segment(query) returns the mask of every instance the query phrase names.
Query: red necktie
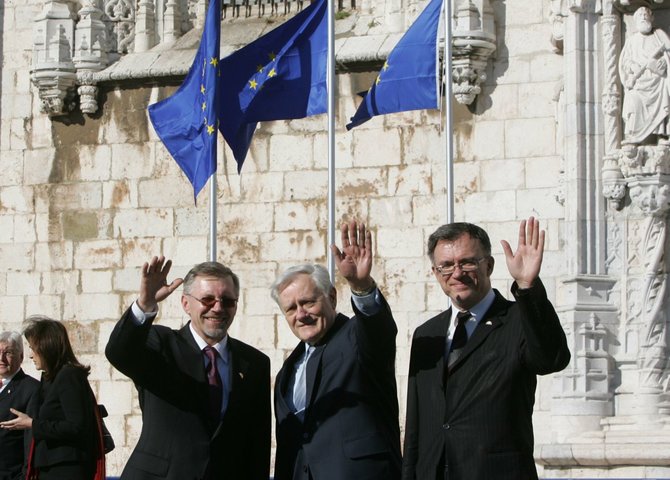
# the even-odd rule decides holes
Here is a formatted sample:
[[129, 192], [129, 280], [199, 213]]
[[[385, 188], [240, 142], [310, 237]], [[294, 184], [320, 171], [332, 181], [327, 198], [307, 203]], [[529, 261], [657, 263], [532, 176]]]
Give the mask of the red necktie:
[[206, 370], [209, 387], [210, 413], [211, 418], [217, 423], [220, 419], [223, 394], [223, 387], [217, 366], [217, 360], [219, 356], [218, 351], [210, 346], [206, 346], [203, 351], [209, 360]]

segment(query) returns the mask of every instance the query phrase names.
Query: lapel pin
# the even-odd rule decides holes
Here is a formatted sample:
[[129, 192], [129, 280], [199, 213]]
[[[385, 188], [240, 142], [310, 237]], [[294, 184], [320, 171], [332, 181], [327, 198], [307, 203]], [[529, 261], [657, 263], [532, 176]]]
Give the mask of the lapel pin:
[[492, 325], [492, 322], [489, 320], [490, 321], [486, 321], [485, 325], [489, 325], [488, 326]]
[[240, 372], [238, 373], [240, 378], [241, 379], [243, 380], [244, 379], [244, 375], [243, 372]]

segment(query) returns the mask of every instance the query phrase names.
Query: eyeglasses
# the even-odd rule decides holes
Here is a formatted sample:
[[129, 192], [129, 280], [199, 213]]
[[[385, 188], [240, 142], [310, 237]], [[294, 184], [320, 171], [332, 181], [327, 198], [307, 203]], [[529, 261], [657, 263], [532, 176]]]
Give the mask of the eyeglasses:
[[0, 357], [6, 356], [9, 358], [13, 357], [15, 354], [16, 353], [12, 350], [3, 350], [1, 351], [0, 352]]
[[199, 298], [189, 294], [185, 294], [185, 295], [195, 299], [207, 308], [213, 308], [218, 301], [220, 303], [222, 308], [231, 308], [237, 306], [238, 299], [234, 298], [220, 297], [222, 298], [210, 297]]
[[451, 264], [437, 265], [433, 267], [437, 272], [444, 276], [448, 276], [452, 275], [455, 271], [457, 267], [463, 272], [471, 272], [477, 270], [480, 262], [488, 258], [489, 257], [484, 256], [479, 258], [469, 259], [464, 260], [455, 264]]

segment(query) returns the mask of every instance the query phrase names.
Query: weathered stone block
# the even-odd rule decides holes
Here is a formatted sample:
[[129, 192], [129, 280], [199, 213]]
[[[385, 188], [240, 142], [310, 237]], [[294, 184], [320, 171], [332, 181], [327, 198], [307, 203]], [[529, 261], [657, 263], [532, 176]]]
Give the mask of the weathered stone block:
[[111, 293], [112, 289], [112, 271], [81, 270], [81, 289], [82, 293]]
[[464, 203], [465, 211], [465, 217], [459, 217], [464, 221], [470, 221], [478, 223], [494, 221], [506, 221], [516, 219], [516, 196], [514, 191], [498, 191], [494, 192], [473, 193], [466, 198]]
[[391, 258], [421, 256], [423, 252], [423, 237], [420, 229], [394, 228], [378, 228], [376, 238], [376, 250], [382, 256], [386, 258]]
[[0, 188], [0, 210], [4, 213], [29, 213], [33, 211], [34, 192], [32, 188], [19, 186], [8, 186]]
[[284, 175], [284, 187], [283, 200], [291, 201], [292, 200], [322, 199], [325, 201], [326, 196], [328, 179], [326, 170], [321, 171], [309, 171], [287, 172]]
[[[104, 320], [114, 318], [118, 315], [119, 307], [119, 296], [108, 292], [106, 293], [81, 293], [77, 295], [68, 295], [63, 298], [63, 317], [69, 320], [85, 321]], [[97, 334], [90, 334], [94, 337], [86, 342], [94, 342], [94, 346], [88, 347], [97, 349]]]
[[[523, 119], [510, 120], [506, 122], [505, 135], [505, 156], [508, 158], [520, 158], [551, 155], [555, 153], [555, 119], [551, 118]], [[529, 135], [529, 132], [542, 132], [535, 135]]]
[[[155, 166], [152, 145], [151, 143], [145, 144], [131, 144], [122, 143], [111, 145], [111, 156], [112, 160], [111, 171], [112, 179], [120, 180], [125, 179], [139, 179], [151, 177]], [[175, 167], [178, 168], [175, 163]]]
[[523, 188], [525, 184], [525, 180], [524, 161], [520, 159], [512, 159], [508, 160], [490, 161], [481, 162], [481, 191], [515, 190]]
[[40, 295], [26, 297], [26, 316], [37, 314], [45, 315], [52, 318], [59, 319], [62, 317], [62, 295], [58, 294], [51, 295], [39, 294]]
[[[323, 229], [327, 229], [327, 215], [326, 206], [321, 202], [311, 201], [313, 202], [288, 202], [275, 204], [274, 209], [274, 231], [280, 231]], [[259, 231], [271, 231], [271, 227], [266, 230]]]
[[402, 150], [400, 143], [400, 136], [395, 128], [387, 130], [377, 131], [373, 133], [368, 131], [359, 132], [354, 129], [353, 133], [354, 165], [358, 167], [385, 166], [401, 164], [402, 160], [401, 156]]
[[428, 164], [413, 164], [408, 166], [402, 165], [388, 168], [388, 184], [387, 191], [392, 195], [398, 196], [403, 195], [428, 194], [433, 191], [433, 183], [431, 166]]
[[41, 279], [40, 273], [36, 272], [11, 272], [7, 272], [7, 280], [10, 285], [12, 285], [12, 290], [23, 295], [36, 295], [40, 293]]
[[45, 272], [56, 270], [67, 270], [73, 268], [74, 248], [74, 244], [70, 241], [65, 241], [61, 242], [40, 242], [35, 245], [35, 267], [38, 271]]
[[174, 230], [174, 219], [172, 209], [166, 208], [142, 208], [138, 209], [133, 209], [121, 210], [114, 215], [113, 226], [114, 232], [119, 232], [125, 237], [172, 237]]
[[96, 240], [98, 241], [80, 242], [75, 244], [74, 264], [76, 269], [102, 269], [117, 268], [121, 266], [121, 250], [119, 241], [115, 240]]
[[284, 233], [280, 232], [276, 233], [261, 234], [261, 259], [264, 261], [293, 262], [298, 263], [308, 261], [319, 261], [325, 258], [326, 252], [325, 248], [326, 240], [326, 236], [325, 232], [299, 231], [293, 231]]
[[398, 228], [402, 228], [412, 223], [412, 214], [411, 197], [407, 196], [398, 196], [390, 198], [387, 197], [370, 199], [369, 203], [370, 213], [370, 221], [369, 225], [372, 229], [383, 225], [385, 229], [389, 227]]
[[16, 242], [11, 244], [0, 244], [0, 261], [5, 271], [13, 271], [30, 270], [34, 264], [34, 243], [20, 243]]

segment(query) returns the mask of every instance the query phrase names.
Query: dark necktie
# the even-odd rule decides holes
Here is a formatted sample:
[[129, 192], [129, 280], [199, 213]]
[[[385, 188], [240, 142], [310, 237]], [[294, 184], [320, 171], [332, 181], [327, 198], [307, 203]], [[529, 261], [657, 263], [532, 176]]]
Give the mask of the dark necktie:
[[223, 387], [217, 366], [217, 360], [219, 356], [218, 351], [210, 346], [206, 346], [203, 351], [209, 360], [206, 371], [209, 387], [210, 413], [211, 418], [217, 423], [220, 419], [221, 410], [223, 395]]
[[448, 359], [448, 366], [450, 367], [459, 357], [463, 347], [466, 345], [468, 339], [465, 324], [472, 315], [469, 311], [458, 312], [456, 319], [456, 327], [452, 339]]

